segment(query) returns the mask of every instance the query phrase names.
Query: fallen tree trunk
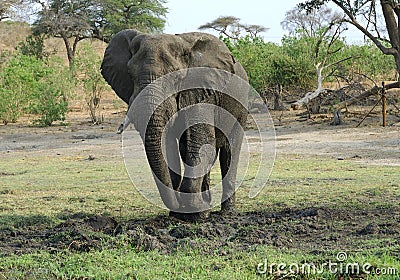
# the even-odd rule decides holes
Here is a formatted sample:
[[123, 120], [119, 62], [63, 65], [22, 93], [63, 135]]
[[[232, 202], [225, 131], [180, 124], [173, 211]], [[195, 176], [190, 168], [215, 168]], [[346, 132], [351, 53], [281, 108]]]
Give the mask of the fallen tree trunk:
[[[375, 86], [374, 87], [360, 94], [345, 101], [339, 103], [333, 106], [334, 112], [334, 119], [333, 124], [336, 125], [340, 125], [344, 122], [343, 121], [341, 117], [341, 109], [342, 109], [356, 102], [366, 98], [372, 95], [379, 94], [377, 93], [381, 92], [383, 87]], [[395, 82], [389, 84], [383, 85], [386, 90], [400, 87], [400, 82]]]
[[301, 108], [312, 100], [317, 97], [322, 93], [326, 91], [325, 90], [324, 88], [319, 88], [313, 92], [308, 92], [304, 97], [297, 101], [291, 104], [291, 108], [295, 110], [297, 110]]
[[[382, 90], [382, 87], [378, 86], [374, 86], [374, 87], [358, 95], [347, 100], [339, 103], [333, 106], [333, 109], [336, 111], [340, 109], [342, 109], [358, 101], [366, 98], [372, 95], [377, 94]], [[396, 82], [388, 84], [384, 86], [386, 90], [400, 87], [400, 82]]]
[[[323, 77], [322, 73], [325, 69], [335, 65], [338, 65], [343, 62], [352, 58], [353, 57], [349, 57], [336, 62], [325, 66], [326, 58], [328, 57], [325, 57], [324, 61], [316, 64], [315, 67], [316, 72], [317, 76], [317, 88], [315, 91], [306, 93], [304, 97], [293, 103], [292, 102], [291, 108], [295, 110], [297, 110], [304, 106], [307, 106], [311, 101], [319, 96], [323, 93], [327, 92], [329, 90], [324, 88], [323, 89], [322, 83], [325, 77]], [[329, 54], [329, 50], [328, 53], [326, 54]]]

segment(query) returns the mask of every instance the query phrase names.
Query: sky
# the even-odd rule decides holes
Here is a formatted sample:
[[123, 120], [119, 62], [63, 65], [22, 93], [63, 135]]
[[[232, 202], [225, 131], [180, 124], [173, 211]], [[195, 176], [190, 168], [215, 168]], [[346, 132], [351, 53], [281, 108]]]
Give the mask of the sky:
[[[244, 0], [240, 1], [234, 0], [168, 0], [166, 5], [169, 10], [167, 17], [167, 23], [164, 32], [174, 34], [195, 31], [199, 31], [198, 27], [221, 16], [234, 16], [241, 19], [241, 23], [261, 25], [270, 29], [266, 32], [261, 34], [265, 40], [280, 43], [282, 36], [288, 32], [283, 30], [280, 23], [284, 20], [286, 12], [294, 7], [299, 3], [304, 2], [304, 0], [282, 0], [278, 1], [270, 0]], [[359, 33], [349, 35], [353, 38], [362, 38]], [[211, 30], [203, 30], [206, 32], [219, 35]]]
[[[283, 34], [288, 33], [283, 31], [280, 24], [283, 20], [287, 11], [295, 7], [302, 0], [283, 0], [279, 1], [267, 0], [246, 0], [242, 1], [228, 0], [168, 0], [167, 5], [169, 11], [167, 15], [167, 22], [164, 33], [181, 33], [195, 31], [199, 31], [198, 27], [221, 16], [234, 16], [241, 19], [241, 23], [261, 25], [270, 29], [261, 35], [268, 41], [279, 42]], [[212, 33], [211, 29], [204, 32]]]

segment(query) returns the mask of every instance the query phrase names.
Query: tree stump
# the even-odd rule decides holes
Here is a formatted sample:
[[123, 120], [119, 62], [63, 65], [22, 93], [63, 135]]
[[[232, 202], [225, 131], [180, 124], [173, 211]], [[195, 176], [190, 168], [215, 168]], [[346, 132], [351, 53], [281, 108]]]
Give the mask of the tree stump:
[[282, 85], [279, 84], [274, 92], [274, 110], [283, 110], [282, 95]]
[[340, 108], [334, 111], [334, 118], [333, 125], [342, 125], [343, 123], [341, 112], [341, 109]]

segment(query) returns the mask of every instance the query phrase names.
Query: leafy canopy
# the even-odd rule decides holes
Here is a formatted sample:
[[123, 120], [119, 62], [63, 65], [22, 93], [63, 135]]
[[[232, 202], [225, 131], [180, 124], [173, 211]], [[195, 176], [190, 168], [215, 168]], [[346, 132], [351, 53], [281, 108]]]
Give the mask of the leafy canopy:
[[132, 28], [147, 32], [161, 32], [165, 27], [167, 8], [163, 6], [167, 0], [50, 0], [48, 3], [40, 2], [42, 6], [38, 19], [35, 23], [35, 31], [41, 33], [45, 33], [53, 36], [60, 37], [66, 36], [67, 38], [78, 37], [82, 39], [89, 38], [96, 38], [108, 42], [114, 34], [123, 29]]

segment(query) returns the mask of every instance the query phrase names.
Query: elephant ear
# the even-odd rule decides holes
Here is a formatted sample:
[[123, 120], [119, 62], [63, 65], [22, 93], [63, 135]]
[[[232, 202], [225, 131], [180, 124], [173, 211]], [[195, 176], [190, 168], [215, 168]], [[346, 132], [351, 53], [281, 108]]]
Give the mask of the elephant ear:
[[134, 85], [128, 70], [128, 61], [131, 59], [132, 55], [130, 48], [130, 43], [136, 36], [140, 34], [138, 31], [132, 30], [122, 30], [113, 37], [105, 51], [105, 52], [101, 67], [101, 72], [104, 78], [122, 100], [128, 104], [134, 88]]

